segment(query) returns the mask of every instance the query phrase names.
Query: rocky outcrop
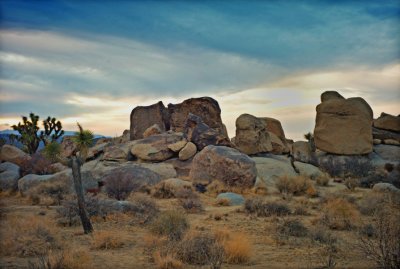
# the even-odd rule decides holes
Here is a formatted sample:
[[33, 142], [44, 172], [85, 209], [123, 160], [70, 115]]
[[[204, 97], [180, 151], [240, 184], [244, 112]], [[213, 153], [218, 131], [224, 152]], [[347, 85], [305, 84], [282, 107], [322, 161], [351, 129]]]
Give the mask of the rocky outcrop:
[[254, 154], [273, 151], [273, 149], [270, 138], [266, 129], [266, 126], [263, 120], [249, 114], [241, 114], [236, 121], [236, 134], [234, 142], [237, 148], [242, 152], [246, 154]]
[[373, 126], [380, 129], [391, 131], [399, 133], [400, 131], [400, 116], [394, 116], [389, 114], [383, 113], [381, 113], [380, 117], [377, 119], [373, 121]]
[[158, 174], [162, 180], [163, 179], [173, 178], [177, 177], [177, 173], [173, 165], [169, 163], [165, 163], [164, 162], [160, 163], [143, 163], [135, 164], [133, 165], [138, 165], [142, 167], [150, 170]]
[[7, 162], [5, 162], [0, 164], [0, 190], [4, 191], [7, 190], [17, 190], [18, 186], [18, 180], [20, 177], [20, 170], [19, 166], [13, 163]]
[[[279, 138], [280, 142], [278, 141], [276, 142], [272, 141], [273, 151], [274, 154], [280, 154], [289, 152], [289, 148], [287, 144], [285, 134], [280, 121], [276, 119], [267, 117], [261, 117], [260, 119], [265, 122], [265, 127], [267, 131], [274, 134]], [[278, 149], [276, 145], [274, 148], [274, 144], [279, 144]], [[276, 140], [275, 137], [273, 140]], [[270, 134], [271, 138], [272, 140], [272, 137]], [[283, 147], [281, 145], [282, 143]]]
[[0, 152], [0, 161], [6, 162], [10, 162], [15, 164], [20, 165], [27, 160], [31, 158], [29, 155], [18, 148], [14, 146], [6, 144], [1, 147]]
[[379, 139], [380, 141], [381, 142], [387, 140], [394, 140], [398, 142], [400, 142], [400, 133], [384, 130], [373, 127], [372, 130], [372, 134], [374, 139]]
[[179, 159], [182, 161], [188, 160], [190, 158], [194, 156], [197, 152], [197, 148], [195, 144], [191, 142], [188, 142], [185, 146], [179, 153]]
[[170, 127], [172, 131], [179, 132], [183, 132], [185, 129], [186, 121], [190, 113], [196, 115], [201, 118], [208, 127], [213, 129], [227, 137], [221, 118], [221, 110], [217, 101], [212, 98], [208, 97], [203, 97], [199, 98], [194, 98], [188, 99], [179, 104], [169, 104], [168, 108], [170, 115]]
[[155, 124], [159, 126], [162, 131], [169, 130], [169, 115], [168, 110], [161, 101], [157, 103], [149, 106], [139, 106], [134, 108], [131, 113], [130, 118], [130, 140], [143, 139], [143, 133], [150, 127]]
[[396, 195], [400, 196], [400, 189], [395, 187], [395, 186], [389, 183], [378, 183], [373, 186], [373, 191], [378, 192], [383, 192], [392, 193]]
[[321, 94], [321, 102], [323, 102], [336, 99], [340, 99], [344, 100], [345, 98], [337, 92], [335, 91], [325, 91], [325, 92]]
[[194, 143], [198, 150], [202, 150], [205, 146], [211, 145], [232, 146], [231, 142], [230, 142], [229, 138], [222, 134], [216, 129], [211, 128], [206, 124], [203, 121], [199, 116], [189, 113], [185, 125], [184, 133], [187, 140]]
[[139, 140], [132, 146], [131, 151], [132, 154], [141, 160], [146, 161], [163, 161], [168, 159], [174, 156], [176, 154], [168, 146], [184, 139], [182, 134], [177, 133], [162, 133], [164, 134], [155, 135]]
[[174, 168], [176, 171], [178, 177], [187, 178], [189, 175], [192, 165], [193, 159], [190, 158], [190, 159], [183, 161], [182, 161], [177, 158], [174, 158], [167, 160], [163, 163], [171, 164]]
[[23, 193], [27, 191], [31, 188], [41, 183], [41, 182], [45, 182], [52, 178], [53, 175], [44, 175], [28, 174], [18, 180], [18, 188], [21, 193]]
[[143, 133], [143, 138], [144, 138], [157, 134], [161, 134], [163, 131], [158, 124], [155, 124], [146, 129]]
[[294, 162], [294, 165], [298, 170], [300, 174], [301, 175], [305, 176], [314, 180], [321, 177], [324, 177], [325, 175], [319, 168], [310, 164], [305, 163], [301, 162]]
[[104, 151], [104, 153], [102, 157], [102, 160], [110, 161], [114, 161], [118, 162], [125, 161], [128, 159], [128, 153], [122, 149], [121, 148], [120, 146], [108, 146]]
[[72, 136], [64, 136], [61, 145], [61, 155], [62, 157], [67, 158], [71, 157], [73, 153], [76, 149], [76, 146], [72, 139]]
[[171, 198], [175, 197], [177, 198], [181, 195], [183, 195], [185, 191], [189, 190], [193, 190], [191, 182], [187, 181], [177, 178], [169, 178], [158, 183], [154, 188], [153, 194], [155, 197], [166, 198]]
[[103, 154], [105, 149], [112, 143], [108, 142], [105, 142], [103, 143], [96, 143], [96, 145], [90, 148], [89, 148], [88, 152], [87, 159], [88, 160], [94, 159], [98, 157], [102, 154]]
[[281, 154], [290, 152], [289, 151], [289, 149], [275, 133], [269, 132], [268, 133], [269, 137], [270, 137], [272, 148], [272, 149], [271, 153], [280, 155]]
[[210, 145], [206, 147], [194, 157], [189, 177], [192, 181], [206, 184], [210, 183], [214, 180], [219, 180], [229, 186], [252, 187], [255, 183], [257, 172], [255, 163], [251, 158], [235, 149], [223, 146], [216, 146]]
[[364, 99], [358, 97], [345, 99], [339, 97], [335, 97], [331, 93], [329, 98], [322, 98], [324, 94], [320, 98], [324, 101], [316, 107], [317, 113], [314, 134], [315, 144], [317, 148], [323, 151], [336, 154], [345, 155], [353, 155], [366, 154], [372, 152], [373, 143], [372, 136], [372, 120], [373, 114], [372, 110], [368, 104]]
[[106, 188], [116, 188], [115, 184], [116, 185], [121, 184], [120, 188], [122, 191], [124, 187], [129, 185], [129, 187], [136, 191], [142, 190], [154, 185], [161, 181], [161, 176], [147, 168], [142, 167], [138, 165], [130, 165], [128, 166], [118, 167], [107, 172], [101, 179], [104, 183]]
[[276, 189], [275, 185], [276, 181], [279, 177], [286, 176], [292, 177], [297, 175], [290, 162], [290, 159], [284, 156], [271, 156], [271, 158], [259, 157], [255, 157], [251, 158], [256, 162], [257, 173], [259, 180], [263, 182], [267, 187], [269, 189]]

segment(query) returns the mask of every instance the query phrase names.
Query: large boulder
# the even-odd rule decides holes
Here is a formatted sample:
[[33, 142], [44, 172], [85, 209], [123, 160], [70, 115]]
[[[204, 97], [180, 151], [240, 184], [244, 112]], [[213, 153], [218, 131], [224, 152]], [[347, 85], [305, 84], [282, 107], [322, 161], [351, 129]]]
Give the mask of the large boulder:
[[172, 157], [177, 154], [169, 148], [169, 145], [173, 144], [179, 141], [184, 140], [183, 135], [179, 133], [174, 133], [166, 133], [155, 135], [139, 140], [132, 146], [131, 151], [132, 154], [141, 160], [146, 161], [163, 161]]
[[20, 165], [25, 161], [30, 159], [29, 155], [18, 148], [14, 146], [6, 144], [1, 147], [0, 152], [0, 161], [6, 162], [10, 162], [15, 164]]
[[186, 120], [190, 113], [198, 116], [203, 120], [206, 125], [227, 137], [226, 130], [223, 125], [221, 118], [221, 110], [217, 101], [212, 98], [208, 97], [202, 97], [200, 98], [194, 98], [188, 99], [179, 104], [169, 104], [168, 108], [170, 115], [170, 127], [172, 131], [178, 132], [182, 132], [185, 130]]
[[321, 102], [323, 102], [335, 99], [340, 99], [344, 100], [345, 98], [337, 92], [335, 91], [325, 91], [325, 92], [321, 94]]
[[102, 143], [96, 143], [96, 145], [90, 148], [89, 147], [87, 158], [87, 160], [95, 159], [100, 156], [100, 155], [104, 153], [104, 151], [110, 144], [110, 142], [106, 142]]
[[173, 165], [169, 163], [165, 163], [164, 162], [160, 163], [143, 163], [135, 164], [133, 165], [138, 165], [145, 168], [150, 170], [158, 174], [162, 180], [163, 179], [173, 178], [177, 177], [177, 173]]
[[372, 134], [374, 139], [378, 139], [381, 141], [389, 140], [393, 140], [399, 142], [400, 142], [400, 133], [386, 130], [380, 129], [373, 127], [372, 130]]
[[378, 183], [373, 186], [373, 191], [376, 192], [383, 192], [392, 193], [396, 195], [400, 195], [400, 189], [395, 187], [395, 186], [389, 183]]
[[171, 164], [174, 168], [176, 170], [177, 176], [181, 178], [185, 178], [189, 177], [189, 174], [192, 166], [193, 160], [192, 158], [191, 158], [187, 160], [183, 161], [177, 158], [174, 158], [167, 160], [163, 163]]
[[143, 138], [144, 138], [157, 134], [161, 134], [163, 131], [159, 126], [158, 124], [155, 124], [146, 129], [143, 133]]
[[345, 155], [352, 155], [367, 154], [371, 152], [373, 148], [372, 131], [372, 121], [373, 113], [371, 108], [364, 99], [358, 97], [345, 99], [341, 98], [329, 98], [318, 105], [316, 109], [317, 113], [314, 134], [315, 144], [317, 148], [323, 151], [336, 154]]
[[268, 136], [269, 136], [271, 141], [272, 149], [271, 153], [276, 154], [280, 154], [287, 153], [289, 152], [289, 148], [287, 146], [275, 133], [269, 132], [268, 131]]
[[72, 156], [73, 152], [77, 149], [76, 145], [73, 141], [72, 136], [64, 136], [62, 141], [61, 144], [61, 156], [65, 158], [68, 158]]
[[113, 189], [117, 188], [122, 190], [128, 186], [133, 188], [133, 191], [139, 191], [147, 188], [156, 184], [161, 181], [160, 175], [156, 173], [149, 169], [143, 167], [139, 165], [130, 165], [116, 168], [109, 171], [102, 177], [101, 181], [103, 181], [107, 190], [107, 188]]
[[201, 150], [205, 147], [210, 145], [232, 146], [229, 138], [222, 134], [219, 130], [211, 128], [203, 122], [202, 118], [189, 112], [185, 125], [184, 133], [187, 140], [194, 143], [196, 145], [197, 149]]
[[270, 138], [266, 129], [266, 126], [263, 120], [249, 114], [242, 114], [237, 118], [236, 123], [236, 134], [234, 142], [237, 148], [242, 152], [248, 154], [254, 154], [273, 151], [273, 149]]
[[383, 113], [381, 113], [380, 117], [373, 122], [373, 126], [380, 129], [392, 131], [399, 133], [400, 131], [400, 116], [394, 116], [389, 114]]
[[143, 133], [150, 127], [156, 123], [162, 131], [169, 130], [169, 115], [168, 110], [161, 101], [157, 103], [149, 106], [139, 106], [134, 108], [131, 113], [130, 118], [130, 140], [143, 139]]
[[[274, 149], [275, 152], [276, 150], [273, 144], [284, 144], [283, 145], [282, 151], [281, 149], [282, 153], [286, 153], [289, 152], [289, 148], [287, 144], [285, 134], [281, 124], [279, 120], [273, 118], [265, 117], [261, 117], [260, 119], [265, 122], [265, 127], [267, 131], [274, 134], [279, 138], [280, 142], [276, 142], [272, 141], [272, 145]], [[273, 138], [270, 134], [271, 140], [275, 140], [277, 139]], [[281, 145], [278, 147], [282, 147]], [[279, 149], [278, 152], [280, 151]]]
[[102, 158], [102, 160], [109, 161], [114, 161], [118, 162], [125, 161], [128, 159], [128, 154], [130, 153], [125, 151], [118, 145], [114, 146], [110, 146], [105, 149]]
[[296, 176], [297, 174], [292, 166], [289, 158], [282, 156], [282, 158], [271, 157], [265, 158], [267, 157], [255, 157], [251, 158], [256, 162], [257, 173], [259, 180], [263, 182], [267, 186], [268, 190], [269, 188], [275, 189], [276, 180], [283, 176], [290, 176], [288, 177]]
[[194, 157], [189, 177], [192, 181], [206, 184], [210, 183], [214, 180], [219, 180], [229, 186], [252, 187], [255, 182], [257, 174], [255, 163], [251, 158], [235, 149], [223, 146], [216, 146], [210, 145], [206, 147]]
[[395, 162], [400, 162], [400, 147], [398, 146], [388, 145], [384, 145], [380, 144], [382, 145], [375, 145], [374, 148], [374, 152], [376, 152], [382, 159]]
[[182, 161], [188, 160], [190, 158], [194, 156], [197, 152], [197, 148], [195, 144], [191, 142], [188, 142], [185, 146], [179, 153], [179, 159]]
[[171, 198], [175, 197], [177, 198], [186, 191], [189, 190], [193, 190], [192, 186], [192, 182], [187, 181], [177, 178], [169, 178], [158, 183], [154, 188], [153, 195], [157, 197], [166, 198]]
[[313, 165], [301, 162], [294, 161], [294, 165], [301, 175], [305, 176], [314, 180], [318, 178], [326, 176], [325, 175], [325, 173], [323, 172], [317, 167]]
[[242, 205], [245, 203], [245, 200], [243, 196], [242, 195], [230, 192], [225, 192], [227, 193], [221, 193], [216, 197], [217, 201], [221, 200], [225, 200], [229, 201], [229, 205], [231, 206], [235, 206]]
[[13, 163], [7, 162], [5, 162], [0, 164], [0, 190], [16, 190], [18, 187], [18, 180], [20, 177], [20, 170], [19, 166]]
[[45, 182], [49, 180], [53, 175], [44, 175], [28, 174], [18, 180], [18, 188], [21, 193], [23, 193], [27, 191], [31, 188], [35, 186], [36, 186], [42, 182]]

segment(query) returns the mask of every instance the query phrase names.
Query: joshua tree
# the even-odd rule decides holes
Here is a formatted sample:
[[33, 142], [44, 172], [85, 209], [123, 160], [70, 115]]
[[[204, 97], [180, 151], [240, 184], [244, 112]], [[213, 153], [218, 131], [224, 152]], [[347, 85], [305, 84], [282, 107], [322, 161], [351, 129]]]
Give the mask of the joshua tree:
[[13, 125], [12, 128], [20, 133], [20, 135], [17, 139], [25, 146], [26, 150], [29, 154], [31, 154], [35, 153], [39, 145], [40, 139], [38, 135], [39, 126], [38, 128], [38, 126], [39, 116], [35, 115], [34, 113], [30, 113], [29, 116], [30, 120], [28, 120], [28, 118], [24, 116], [22, 117], [23, 123], [19, 122], [18, 125]]
[[73, 138], [74, 143], [78, 146], [71, 158], [71, 162], [74, 184], [75, 189], [77, 196], [79, 213], [84, 231], [85, 235], [94, 231], [92, 226], [85, 207], [84, 193], [83, 191], [81, 175], [81, 166], [84, 162], [87, 157], [88, 150], [89, 146], [93, 143], [93, 133], [89, 130], [84, 130], [81, 125], [77, 123], [79, 130]]
[[56, 142], [58, 138], [62, 136], [64, 134], [64, 130], [62, 130], [62, 126], [61, 122], [56, 120], [56, 118], [48, 116], [48, 118], [47, 119], [43, 121], [43, 125], [45, 129], [45, 130], [40, 132], [40, 138], [44, 143], [46, 145], [52, 142]]

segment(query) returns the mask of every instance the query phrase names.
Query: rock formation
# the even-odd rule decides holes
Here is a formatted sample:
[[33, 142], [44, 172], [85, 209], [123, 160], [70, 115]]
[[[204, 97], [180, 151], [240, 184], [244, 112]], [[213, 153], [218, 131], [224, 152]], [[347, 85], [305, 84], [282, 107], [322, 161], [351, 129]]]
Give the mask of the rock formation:
[[323, 151], [336, 154], [351, 155], [366, 154], [372, 152], [373, 147], [372, 132], [372, 122], [373, 114], [372, 110], [368, 104], [364, 99], [358, 97], [345, 99], [338, 94], [336, 95], [332, 93], [328, 94], [324, 93], [321, 96], [322, 103], [318, 105], [316, 109], [317, 113], [314, 134], [315, 144], [317, 148]]

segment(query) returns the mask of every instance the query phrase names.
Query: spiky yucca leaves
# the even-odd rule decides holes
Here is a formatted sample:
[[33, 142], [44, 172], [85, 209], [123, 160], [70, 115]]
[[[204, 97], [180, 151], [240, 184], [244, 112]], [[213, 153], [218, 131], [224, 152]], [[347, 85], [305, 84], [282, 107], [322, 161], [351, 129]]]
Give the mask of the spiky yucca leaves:
[[29, 121], [28, 118], [24, 116], [22, 117], [23, 123], [19, 122], [18, 125], [13, 125], [12, 128], [20, 133], [20, 136], [16, 139], [20, 142], [25, 146], [26, 151], [30, 154], [32, 154], [36, 152], [39, 145], [40, 139], [38, 135], [39, 126], [38, 128], [38, 126], [39, 116], [31, 112], [29, 115]]
[[45, 129], [44, 131], [41, 131], [40, 138], [45, 144], [46, 145], [50, 143], [54, 142], [64, 134], [64, 130], [62, 130], [62, 124], [61, 122], [56, 120], [56, 118], [48, 116], [48, 118], [42, 122]]
[[83, 127], [78, 123], [77, 123], [79, 130], [80, 131], [76, 132], [72, 139], [75, 144], [77, 145], [77, 149], [79, 150], [80, 157], [83, 161], [86, 159], [88, 152], [89, 147], [91, 146], [93, 142], [94, 136], [92, 131], [83, 129]]

